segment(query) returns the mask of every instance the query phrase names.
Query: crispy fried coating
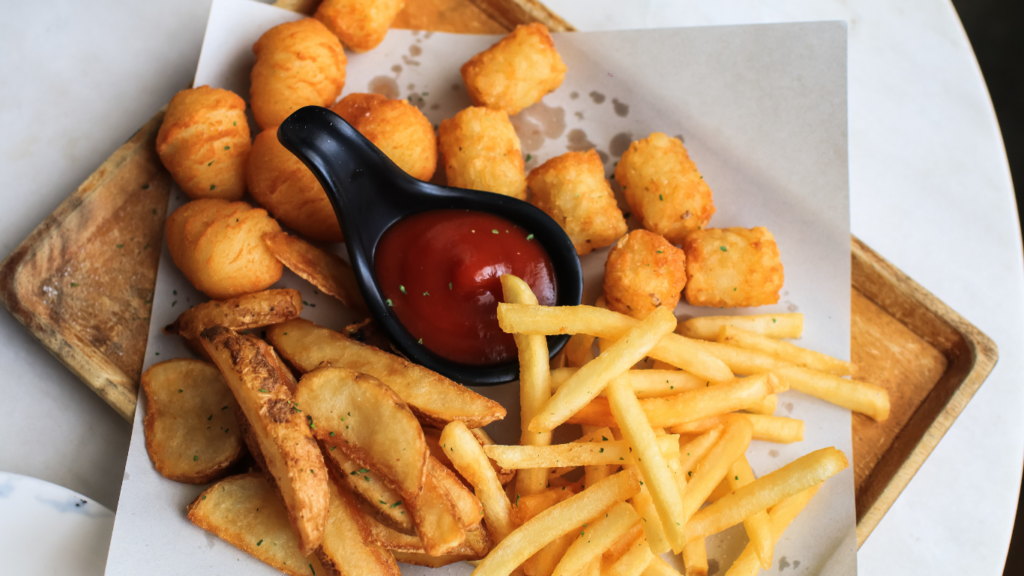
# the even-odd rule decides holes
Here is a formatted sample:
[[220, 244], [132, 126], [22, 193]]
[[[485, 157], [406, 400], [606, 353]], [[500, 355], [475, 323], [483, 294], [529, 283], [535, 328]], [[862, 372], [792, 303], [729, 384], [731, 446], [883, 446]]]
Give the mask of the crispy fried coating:
[[394, 162], [413, 177], [426, 181], [431, 180], [437, 165], [437, 137], [430, 122], [420, 110], [404, 99], [389, 99], [379, 94], [352, 93], [348, 95], [332, 107], [333, 111], [342, 117], [379, 148]]
[[180, 91], [172, 98], [157, 137], [156, 146], [159, 157], [181, 189], [192, 199], [207, 198], [240, 199], [245, 191], [244, 167], [250, 151], [250, 133], [245, 114], [245, 103], [239, 96], [227, 90], [201, 87]]
[[168, 219], [166, 229], [168, 247], [174, 262], [192, 284], [211, 298], [221, 300], [266, 289], [281, 277], [284, 267], [268, 250], [262, 239], [263, 235], [281, 230], [276, 221], [268, 216], [266, 210], [254, 208], [245, 202], [230, 202], [219, 199], [201, 199], [190, 202], [175, 210]]
[[784, 280], [784, 273], [779, 251], [773, 235], [764, 226], [750, 229], [736, 228], [702, 230], [690, 234], [683, 243], [687, 264], [687, 281], [685, 296], [688, 303], [698, 306], [733, 307], [748, 307], [777, 303]]
[[504, 111], [512, 115], [540, 101], [542, 97], [560, 86], [567, 70], [546, 27], [538, 22], [527, 25], [521, 25], [500, 41], [472, 58], [462, 66], [461, 73], [468, 92], [475, 105]]
[[310, 170], [293, 154], [280, 143], [277, 137], [277, 127], [272, 127], [262, 132], [256, 137], [246, 170], [246, 176], [249, 192], [258, 203], [269, 211], [276, 219], [305, 236], [316, 240], [330, 242], [343, 242], [343, 235], [338, 219], [324, 190]]
[[633, 142], [622, 156], [615, 170], [615, 178], [622, 188], [630, 208], [646, 229], [659, 233], [675, 244], [680, 244], [690, 232], [706, 227], [715, 211], [711, 190], [690, 158], [682, 142], [677, 138], [671, 138], [662, 133], [652, 133], [648, 138]]
[[527, 179], [531, 202], [550, 216], [567, 232], [579, 256], [585, 255], [593, 250], [607, 246], [626, 233], [627, 227], [624, 216], [618, 207], [611, 188], [605, 177], [603, 164], [594, 149], [584, 152], [569, 152], [548, 161], [531, 171]]
[[470, 107], [461, 111], [453, 117], [442, 122], [439, 127], [439, 149], [445, 169], [448, 185], [458, 187], [486, 191], [514, 197], [522, 200], [526, 200], [526, 182], [524, 164], [519, 139], [506, 112], [480, 107]]
[[357, 52], [365, 52], [379, 45], [384, 39], [388, 29], [405, 4], [404, 0], [323, 0], [313, 17], [321, 22], [347, 46]]
[[281, 24], [267, 31], [253, 46], [256, 62], [251, 73], [250, 101], [254, 117], [261, 128], [267, 128], [281, 124], [292, 112], [307, 105], [330, 106], [341, 92], [345, 82], [347, 60], [340, 42], [320, 21], [310, 18]]
[[609, 309], [640, 319], [645, 318], [656, 309], [663, 306], [674, 309], [687, 282], [686, 269], [686, 255], [660, 235], [646, 230], [638, 229], [623, 237], [610, 252], [606, 263], [604, 283], [604, 294]]

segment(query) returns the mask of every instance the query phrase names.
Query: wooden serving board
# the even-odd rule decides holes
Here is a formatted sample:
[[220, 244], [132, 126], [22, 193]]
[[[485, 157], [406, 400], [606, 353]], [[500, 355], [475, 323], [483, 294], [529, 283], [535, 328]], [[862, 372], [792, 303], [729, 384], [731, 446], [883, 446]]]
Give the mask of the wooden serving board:
[[[171, 181], [155, 153], [155, 138], [163, 117], [162, 109], [83, 183], [0, 264], [0, 299], [8, 310], [39, 341], [123, 417], [133, 421]], [[857, 239], [852, 237], [851, 359], [858, 367], [859, 377], [887, 388], [892, 406], [890, 418], [882, 424], [854, 413], [853, 435], [858, 545], [864, 542], [992, 370], [998, 357], [996, 346], [986, 335]], [[523, 23], [542, 22], [553, 31], [570, 31], [574, 28], [535, 0], [408, 0], [394, 27], [468, 33], [501, 33]], [[280, 0], [276, 5], [309, 14], [318, 0]]]

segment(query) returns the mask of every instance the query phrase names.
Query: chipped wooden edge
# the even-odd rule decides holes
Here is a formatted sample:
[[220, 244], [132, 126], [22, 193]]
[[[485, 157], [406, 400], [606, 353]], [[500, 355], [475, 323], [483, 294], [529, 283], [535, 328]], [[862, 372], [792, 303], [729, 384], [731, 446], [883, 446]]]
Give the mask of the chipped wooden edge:
[[18, 278], [23, 266], [33, 260], [39, 248], [47, 245], [61, 230], [66, 220], [88, 201], [90, 195], [101, 188], [144, 147], [152, 143], [165, 114], [162, 108], [135, 135], [119, 148], [102, 164], [0, 264], [0, 300], [9, 312], [52, 354], [124, 418], [133, 421], [137, 401], [136, 382], [108, 359], [104, 353], [73, 331], [60, 328], [23, 305], [18, 289]]
[[513, 30], [517, 25], [538, 22], [543, 23], [551, 32], [564, 32], [577, 31], [574, 27], [537, 0], [468, 0], [506, 30]]
[[[868, 493], [874, 492], [874, 500], [860, 516], [857, 525], [858, 548], [864, 543], [986, 379], [998, 360], [998, 349], [991, 339], [956, 312], [858, 239], [852, 236], [853, 286], [895, 318], [938, 349], [950, 359], [945, 375], [955, 376], [962, 371], [967, 373], [958, 384], [950, 382], [955, 390], [946, 398], [941, 397], [943, 378], [938, 382], [912, 417], [912, 421], [919, 418], [928, 419], [928, 411], [937, 409], [936, 403], [943, 405], [920, 438], [904, 437], [910, 423], [902, 428], [894, 442], [913, 445], [910, 455], [898, 465], [888, 479], [872, 479], [875, 469], [865, 482], [886, 480], [885, 486], [868, 487]], [[914, 304], [914, 314], [894, 313], [894, 301]], [[932, 337], [920, 328], [922, 323], [936, 327]], [[868, 275], [875, 275], [879, 281], [867, 285]], [[885, 290], [876, 290], [883, 285]]]

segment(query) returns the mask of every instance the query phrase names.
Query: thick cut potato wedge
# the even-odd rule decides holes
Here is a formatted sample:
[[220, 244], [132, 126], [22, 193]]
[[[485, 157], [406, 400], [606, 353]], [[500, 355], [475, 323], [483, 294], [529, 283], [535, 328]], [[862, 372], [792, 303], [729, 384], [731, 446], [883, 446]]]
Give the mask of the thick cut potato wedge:
[[188, 340], [195, 340], [203, 330], [215, 326], [223, 326], [237, 331], [266, 326], [286, 321], [298, 317], [302, 309], [302, 298], [300, 293], [293, 289], [272, 289], [245, 295], [227, 300], [206, 302], [195, 306], [182, 313], [174, 323], [165, 328], [165, 332], [179, 335]]
[[303, 319], [297, 319], [270, 327], [266, 337], [286, 360], [301, 371], [310, 372], [325, 363], [333, 367], [346, 368], [374, 376], [389, 387], [427, 424], [441, 429], [450, 421], [461, 420], [473, 429], [506, 417], [506, 411], [500, 404], [421, 366], [412, 363], [397, 356], [357, 342], [329, 329], [323, 328]]
[[455, 473], [444, 465], [436, 458], [430, 456], [427, 463], [427, 475], [433, 477], [439, 488], [443, 490], [453, 504], [455, 512], [465, 528], [470, 529], [478, 524], [483, 516], [483, 508], [480, 501], [458, 478]]
[[316, 437], [329, 447], [334, 446], [365, 467], [375, 471], [408, 502], [418, 497], [423, 487], [428, 452], [422, 430], [416, 417], [393, 391], [374, 377], [343, 368], [323, 367], [302, 376], [294, 399], [308, 422], [308, 426]]
[[378, 473], [363, 466], [351, 458], [342, 450], [333, 445], [322, 444], [322, 451], [327, 464], [341, 481], [345, 483], [349, 490], [360, 497], [375, 510], [378, 518], [400, 531], [410, 533], [414, 530], [413, 522], [400, 495], [383, 481]]
[[368, 311], [350, 265], [336, 255], [324, 251], [301, 239], [283, 232], [265, 234], [263, 240], [270, 252], [285, 266], [327, 294], [336, 298], [348, 307], [361, 313], [365, 316]]
[[236, 402], [219, 371], [212, 364], [192, 359], [175, 359], [156, 364], [144, 373], [141, 380], [147, 399], [144, 423], [146, 447], [154, 466], [161, 475], [175, 481], [194, 484], [204, 484], [224, 476], [228, 468], [245, 454], [242, 430], [238, 425], [235, 415]]
[[208, 488], [188, 506], [188, 518], [195, 524], [280, 571], [293, 576], [309, 576], [311, 570], [321, 574], [326, 574], [317, 556], [306, 556], [301, 553], [299, 540], [290, 523], [290, 514], [268, 477], [262, 473], [251, 473], [234, 476], [221, 481]]
[[224, 376], [257, 440], [265, 464], [282, 496], [292, 524], [299, 536], [300, 552], [311, 555], [321, 543], [329, 511], [329, 500], [327, 471], [322, 456], [304, 415], [297, 411], [290, 388], [290, 376], [271, 347], [258, 338], [238, 334], [224, 327], [215, 327], [202, 331], [201, 338], [204, 346]]
[[322, 545], [316, 553], [322, 564], [336, 576], [400, 576], [401, 572], [394, 558], [389, 551], [378, 546], [372, 541], [367, 523], [353, 500], [352, 495], [332, 481], [329, 486], [331, 500], [329, 518]]
[[397, 561], [407, 564], [434, 568], [438, 568], [463, 561], [477, 559], [479, 556], [471, 555], [454, 555], [432, 556], [421, 553], [398, 551], [396, 550], [391, 552]]

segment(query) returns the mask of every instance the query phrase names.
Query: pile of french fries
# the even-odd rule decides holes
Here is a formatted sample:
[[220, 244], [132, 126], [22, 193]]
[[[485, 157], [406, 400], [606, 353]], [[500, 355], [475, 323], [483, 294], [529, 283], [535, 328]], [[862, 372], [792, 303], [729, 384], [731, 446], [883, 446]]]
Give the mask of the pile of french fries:
[[[502, 329], [515, 335], [521, 368], [521, 435], [519, 445], [496, 445], [481, 428], [506, 416], [502, 406], [423, 367], [300, 318], [292, 305], [284, 314], [260, 301], [293, 300], [281, 291], [251, 296], [249, 306], [220, 305], [184, 314], [179, 331], [202, 347], [223, 378], [197, 360], [176, 360], [154, 365], [143, 378], [148, 394], [147, 445], [158, 470], [167, 477], [197, 484], [225, 476], [237, 461], [240, 436], [256, 462], [250, 471], [224, 478], [206, 489], [188, 508], [191, 521], [287, 574], [396, 575], [399, 562], [437, 567], [465, 560], [477, 564], [473, 575], [679, 575], [660, 555], [670, 551], [681, 556], [687, 576], [708, 574], [705, 538], [742, 522], [750, 542], [726, 575], [754, 574], [772, 565], [774, 544], [826, 479], [848, 467], [847, 457], [834, 447], [815, 451], [757, 479], [744, 455], [752, 439], [791, 444], [803, 439], [803, 421], [773, 415], [779, 393], [793, 388], [881, 420], [888, 416], [888, 395], [877, 386], [841, 377], [854, 373], [851, 364], [782, 341], [802, 334], [801, 314], [697, 318], [678, 323], [672, 311], [662, 308], [640, 321], [597, 306], [541, 307], [525, 281], [506, 274], [498, 317]], [[564, 355], [567, 366], [550, 368], [546, 335], [572, 334]], [[185, 372], [203, 374], [202, 387], [225, 392], [186, 395], [174, 384]], [[580, 424], [584, 435], [571, 443], [552, 445], [552, 430], [565, 423]], [[267, 323], [265, 340], [235, 330]]]

